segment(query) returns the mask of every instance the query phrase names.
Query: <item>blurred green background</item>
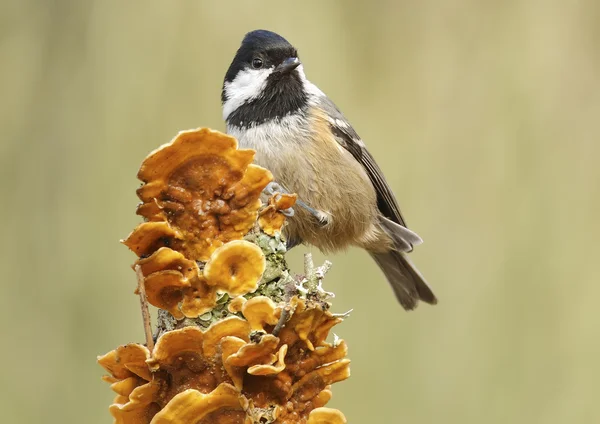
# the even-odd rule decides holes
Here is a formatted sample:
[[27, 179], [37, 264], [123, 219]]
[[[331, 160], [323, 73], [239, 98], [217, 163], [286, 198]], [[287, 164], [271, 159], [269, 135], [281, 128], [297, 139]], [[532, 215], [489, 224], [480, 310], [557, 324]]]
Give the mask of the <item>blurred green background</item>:
[[[134, 294], [133, 254], [118, 243], [140, 220], [134, 213], [137, 168], [146, 154], [182, 130], [204, 125], [223, 130], [220, 106], [221, 80], [245, 32], [262, 27], [281, 33], [299, 49], [308, 77], [332, 97], [363, 137], [389, 178], [409, 223], [426, 241], [412, 256], [437, 291], [441, 304], [406, 313], [397, 305], [382, 275], [364, 252], [356, 250], [330, 257], [335, 263], [325, 287], [336, 292], [335, 311], [354, 309], [353, 315], [335, 331], [349, 343], [353, 377], [335, 386], [331, 406], [341, 408], [351, 423], [600, 423], [597, 401], [600, 371], [599, 298], [600, 174], [600, 4], [596, 1], [361, 1], [247, 2], [70, 0], [4, 0], [0, 7], [0, 162], [3, 205], [0, 214], [4, 243], [0, 246], [3, 274], [0, 292], [2, 383], [0, 402], [3, 423], [111, 423], [107, 408], [113, 397], [94, 358], [121, 344], [144, 339], [137, 299]], [[293, 267], [300, 271], [302, 246], [291, 254]]]

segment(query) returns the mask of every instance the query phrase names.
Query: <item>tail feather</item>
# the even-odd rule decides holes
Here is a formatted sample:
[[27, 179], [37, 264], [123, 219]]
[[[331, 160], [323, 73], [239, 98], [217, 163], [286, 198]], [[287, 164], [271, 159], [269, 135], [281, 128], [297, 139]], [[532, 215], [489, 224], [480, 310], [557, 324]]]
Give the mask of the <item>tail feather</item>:
[[420, 273], [408, 258], [405, 253], [394, 250], [382, 253], [370, 253], [373, 258], [382, 270], [391, 286], [400, 304], [407, 310], [411, 310], [415, 308], [420, 300], [430, 304], [437, 304], [437, 299], [429, 285]]
[[393, 241], [394, 249], [386, 252], [369, 252], [382, 270], [391, 286], [398, 300], [405, 309], [410, 310], [414, 309], [420, 300], [430, 304], [437, 304], [437, 299], [432, 290], [424, 278], [407, 256], [407, 252], [412, 251], [413, 246], [421, 244], [422, 240], [417, 234], [405, 227], [386, 218], [382, 217], [380, 221], [382, 228]]
[[383, 229], [392, 239], [395, 247], [398, 251], [408, 252], [412, 251], [414, 246], [421, 245], [423, 241], [420, 236], [411, 230], [403, 226], [384, 217], [381, 217], [380, 222]]

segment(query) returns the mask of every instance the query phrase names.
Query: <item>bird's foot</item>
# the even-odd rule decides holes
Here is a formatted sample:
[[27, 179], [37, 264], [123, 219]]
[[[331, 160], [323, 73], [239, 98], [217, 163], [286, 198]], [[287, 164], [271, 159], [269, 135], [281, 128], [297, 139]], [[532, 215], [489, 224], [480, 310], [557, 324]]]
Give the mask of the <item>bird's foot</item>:
[[312, 215], [318, 222], [321, 227], [327, 226], [331, 222], [331, 218], [329, 214], [323, 211], [315, 209], [308, 205], [299, 198], [296, 202], [297, 205], [304, 209]]
[[285, 194], [289, 194], [287, 190], [286, 190], [278, 183], [274, 181], [273, 181], [269, 183], [268, 183], [266, 187], [263, 190], [264, 193], [270, 196], [281, 193]]
[[[291, 194], [282, 187], [279, 183], [272, 181], [263, 189], [263, 193], [267, 194], [269, 196], [275, 196], [275, 200], [278, 201], [281, 199], [281, 194]], [[279, 210], [284, 216], [288, 217], [293, 217], [295, 213], [293, 207], [288, 208]]]
[[[310, 206], [300, 199], [296, 199], [296, 205], [305, 210], [316, 219], [322, 227], [328, 225], [331, 221], [331, 216], [327, 213], [323, 211], [314, 208]], [[270, 196], [281, 196], [281, 194], [289, 194], [291, 193], [287, 190], [280, 184], [274, 181], [272, 181], [267, 185], [263, 191], [266, 194]], [[281, 211], [285, 216], [290, 217], [294, 216], [294, 211], [292, 207]]]

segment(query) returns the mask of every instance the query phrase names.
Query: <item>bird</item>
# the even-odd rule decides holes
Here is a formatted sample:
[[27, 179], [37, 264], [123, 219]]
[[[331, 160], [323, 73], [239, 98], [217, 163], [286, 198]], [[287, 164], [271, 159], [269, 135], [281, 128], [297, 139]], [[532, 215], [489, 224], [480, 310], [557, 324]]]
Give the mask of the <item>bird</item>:
[[279, 34], [266, 30], [254, 30], [245, 35], [225, 75], [221, 95], [223, 116], [228, 133], [237, 139], [240, 147], [255, 150], [255, 163], [270, 170], [276, 183], [285, 190], [298, 194], [298, 205], [283, 231], [289, 247], [306, 243], [318, 248], [324, 253], [336, 252], [354, 246], [365, 249], [382, 270], [401, 306], [407, 310], [412, 310], [422, 301], [429, 304], [437, 304], [437, 299], [426, 280], [407, 256], [423, 240], [407, 227], [394, 194], [379, 167], [363, 141], [335, 104], [315, 85], [307, 79], [296, 48]]

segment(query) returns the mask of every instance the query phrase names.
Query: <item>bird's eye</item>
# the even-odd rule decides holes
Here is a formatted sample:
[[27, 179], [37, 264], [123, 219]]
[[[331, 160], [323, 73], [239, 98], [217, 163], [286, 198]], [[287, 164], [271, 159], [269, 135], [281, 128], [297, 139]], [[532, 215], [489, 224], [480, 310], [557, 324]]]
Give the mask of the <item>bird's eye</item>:
[[257, 57], [252, 60], [252, 65], [254, 69], [258, 69], [262, 68], [263, 64], [263, 60]]

